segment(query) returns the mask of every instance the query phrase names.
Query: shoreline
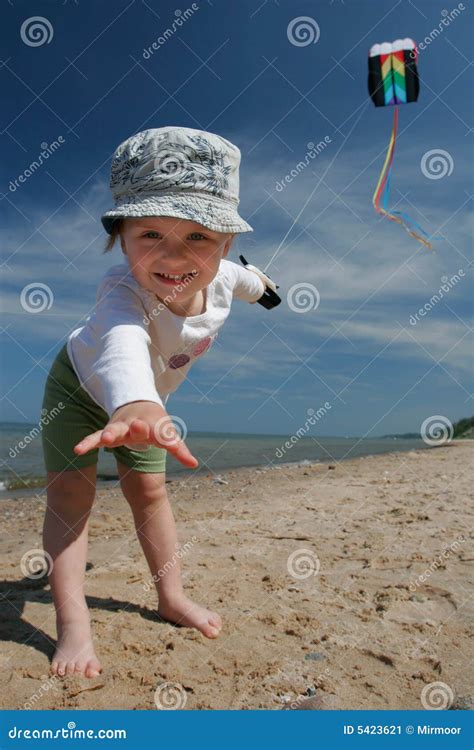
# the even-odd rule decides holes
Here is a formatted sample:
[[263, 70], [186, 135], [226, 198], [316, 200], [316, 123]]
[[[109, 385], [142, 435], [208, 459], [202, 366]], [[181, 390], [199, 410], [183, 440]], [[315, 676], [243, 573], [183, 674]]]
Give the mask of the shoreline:
[[[262, 463], [237, 466], [220, 467], [214, 474], [218, 476], [225, 472], [236, 471], [248, 469], [262, 469], [273, 470], [278, 468], [305, 465], [324, 465], [330, 463], [340, 463], [352, 460], [358, 460], [373, 456], [407, 453], [413, 451], [423, 451], [446, 446], [429, 446], [421, 447], [416, 440], [417, 447], [407, 446], [394, 451], [393, 445], [387, 450], [353, 456], [348, 456], [338, 459], [331, 458], [310, 460], [306, 458], [293, 461], [281, 462], [271, 466]], [[46, 488], [46, 477], [44, 477], [44, 483], [29, 487], [2, 488], [1, 486], [5, 482], [0, 480], [0, 501], [14, 497], [33, 496], [37, 493], [41, 493]], [[118, 475], [108, 477], [99, 473], [97, 480], [97, 489], [105, 489], [118, 481]], [[180, 481], [183, 477], [190, 476], [189, 472], [184, 469], [173, 473], [167, 472], [166, 483]], [[211, 476], [210, 472], [203, 469], [196, 473], [195, 477]], [[465, 442], [465, 440], [451, 440], [447, 445], [452, 445]], [[35, 481], [43, 477], [33, 476], [28, 478]]]

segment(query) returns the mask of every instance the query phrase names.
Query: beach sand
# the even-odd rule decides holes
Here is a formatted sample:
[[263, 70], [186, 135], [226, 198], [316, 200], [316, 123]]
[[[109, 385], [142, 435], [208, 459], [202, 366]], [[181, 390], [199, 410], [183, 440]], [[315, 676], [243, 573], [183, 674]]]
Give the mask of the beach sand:
[[472, 470], [473, 442], [461, 441], [435, 449], [361, 458], [333, 465], [317, 464], [228, 471], [221, 476], [228, 484], [216, 482], [211, 475], [195, 478], [192, 473], [167, 485], [178, 524], [185, 584], [189, 596], [221, 613], [225, 624], [220, 638], [210, 641], [194, 631], [158, 622], [153, 613], [155, 597], [144, 558], [135, 536], [130, 511], [118, 487], [99, 491], [90, 524], [89, 570], [86, 587], [97, 651], [104, 667], [103, 675], [90, 681], [80, 676], [46, 679], [55, 639], [55, 621], [49, 588], [44, 577], [37, 580], [22, 576], [20, 560], [31, 549], [40, 548], [45, 495], [1, 501], [0, 514], [4, 532], [0, 546], [2, 585], [1, 704], [3, 708], [155, 709], [155, 689], [161, 706], [173, 700], [186, 709], [279, 709], [317, 707], [332, 709], [422, 709], [421, 694], [425, 686], [442, 681], [441, 701], [447, 693], [453, 708], [469, 708], [473, 691], [469, 667], [472, 591], [469, 581]]

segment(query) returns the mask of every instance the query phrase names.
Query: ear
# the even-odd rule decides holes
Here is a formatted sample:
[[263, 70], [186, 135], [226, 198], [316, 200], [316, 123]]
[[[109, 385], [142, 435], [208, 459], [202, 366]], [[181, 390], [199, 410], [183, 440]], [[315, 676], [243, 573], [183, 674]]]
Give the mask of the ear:
[[235, 236], [233, 233], [226, 242], [225, 245], [223, 253], [223, 257], [226, 257], [228, 254]]
[[126, 255], [126, 247], [121, 233], [119, 236], [120, 237], [120, 241], [122, 252], [122, 253]]

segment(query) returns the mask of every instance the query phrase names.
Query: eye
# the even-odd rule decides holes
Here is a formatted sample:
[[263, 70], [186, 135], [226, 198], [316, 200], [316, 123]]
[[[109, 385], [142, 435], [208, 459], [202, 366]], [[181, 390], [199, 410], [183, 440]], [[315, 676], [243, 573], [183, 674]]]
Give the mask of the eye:
[[159, 233], [155, 231], [151, 230], [147, 232], [142, 236], [149, 238], [151, 234], [152, 235], [154, 236], [151, 238], [157, 238], [159, 235]]
[[195, 240], [206, 239], [206, 237], [202, 234], [198, 232], [194, 232], [189, 235], [191, 239]]

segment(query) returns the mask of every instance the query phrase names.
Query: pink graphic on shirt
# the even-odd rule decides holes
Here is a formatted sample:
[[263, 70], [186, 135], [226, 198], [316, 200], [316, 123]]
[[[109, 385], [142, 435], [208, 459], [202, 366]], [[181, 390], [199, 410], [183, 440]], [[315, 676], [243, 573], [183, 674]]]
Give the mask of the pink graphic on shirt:
[[212, 342], [212, 338], [210, 337], [206, 337], [206, 338], [202, 340], [194, 347], [193, 352], [192, 352], [194, 356], [198, 356], [205, 352], [210, 346]]
[[168, 364], [171, 369], [177, 369], [186, 365], [190, 361], [190, 357], [185, 354], [179, 354], [175, 355], [172, 355], [168, 361]]

